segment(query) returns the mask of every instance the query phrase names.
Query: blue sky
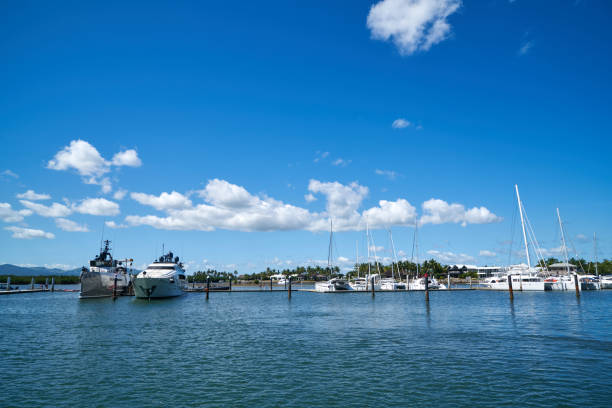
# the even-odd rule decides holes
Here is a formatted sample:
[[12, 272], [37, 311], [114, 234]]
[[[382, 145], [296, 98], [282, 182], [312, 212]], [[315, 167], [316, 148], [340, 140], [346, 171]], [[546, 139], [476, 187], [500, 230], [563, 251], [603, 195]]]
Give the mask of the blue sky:
[[509, 239], [518, 251], [514, 186], [517, 182], [540, 245], [553, 255], [561, 243], [554, 209], [558, 206], [579, 256], [593, 258], [592, 233], [597, 232], [600, 258], [612, 256], [612, 182], [610, 162], [611, 63], [609, 49], [612, 6], [606, 1], [526, 1], [388, 0], [384, 1], [238, 2], [97, 2], [76, 3], [4, 2], [0, 8], [0, 142], [0, 263], [81, 266], [97, 252], [102, 234], [113, 241], [116, 257], [133, 257], [139, 267], [160, 254], [162, 242], [188, 261], [191, 269], [210, 267], [248, 272], [270, 267], [291, 267], [327, 259], [327, 220], [331, 214], [337, 227], [336, 244], [340, 264], [354, 262], [356, 242], [363, 257], [365, 220], [371, 223], [379, 257], [390, 257], [387, 226], [392, 226], [397, 252], [411, 258], [414, 216], [420, 218], [420, 254], [446, 263], [503, 264], [522, 261], [519, 254], [510, 254]]

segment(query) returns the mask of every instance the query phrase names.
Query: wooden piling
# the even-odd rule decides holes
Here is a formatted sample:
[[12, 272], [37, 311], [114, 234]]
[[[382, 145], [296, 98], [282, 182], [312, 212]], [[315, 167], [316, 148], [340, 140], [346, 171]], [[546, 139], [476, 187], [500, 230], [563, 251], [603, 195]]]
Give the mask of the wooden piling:
[[273, 281], [271, 277], [270, 279], [270, 289], [272, 292], [273, 288]]
[[7, 276], [6, 290], [8, 291], [11, 290], [10, 287], [10, 283], [11, 281], [10, 276]]
[[291, 299], [292, 289], [292, 278], [290, 277], [289, 276], [288, 293], [288, 299]]
[[117, 274], [115, 274], [114, 277], [113, 294], [113, 299], [114, 301], [117, 297]]
[[45, 278], [45, 290], [48, 290], [48, 278], [49, 277]]
[[577, 298], [578, 297], [580, 297], [580, 291], [578, 279], [578, 275], [576, 273], [574, 276], [575, 289]]
[[210, 299], [209, 298], [210, 286], [210, 277], [207, 277], [206, 286], [206, 300]]
[[510, 297], [510, 300], [513, 300], [513, 292], [512, 279], [512, 275], [508, 275], [508, 285]]
[[232, 289], [232, 280], [230, 277], [229, 282], [229, 290], [231, 293]]
[[425, 301], [428, 302], [429, 302], [429, 282], [428, 273], [425, 273], [424, 277], [425, 279]]
[[32, 277], [31, 280], [31, 290], [34, 290], [35, 280], [34, 282], [34, 277]]
[[450, 272], [447, 276], [447, 289], [450, 290], [451, 290], [451, 283]]
[[54, 292], [55, 280], [53, 276], [51, 279], [51, 292]]
[[372, 296], [374, 299], [375, 295], [374, 278], [375, 277], [372, 277], [371, 280], [371, 290]]

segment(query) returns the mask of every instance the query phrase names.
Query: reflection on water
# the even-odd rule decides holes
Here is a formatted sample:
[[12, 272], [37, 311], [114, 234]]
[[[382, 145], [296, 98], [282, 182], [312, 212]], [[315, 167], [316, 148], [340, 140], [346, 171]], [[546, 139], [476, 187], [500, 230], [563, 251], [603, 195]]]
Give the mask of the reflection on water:
[[204, 293], [191, 293], [179, 298], [147, 301], [130, 298], [78, 300], [78, 293], [40, 293], [0, 297], [2, 316], [0, 343], [0, 381], [5, 392], [0, 393], [0, 406], [178, 406], [301, 407], [324, 406], [525, 406], [608, 406], [610, 392], [606, 387], [589, 385], [612, 375], [612, 292], [583, 292], [581, 301], [571, 292], [540, 293], [516, 292], [511, 303], [507, 293], [478, 291], [430, 292], [430, 303], [425, 302], [423, 292], [385, 293], [323, 294], [294, 291], [289, 302], [287, 292], [269, 293], [211, 293], [207, 303]]

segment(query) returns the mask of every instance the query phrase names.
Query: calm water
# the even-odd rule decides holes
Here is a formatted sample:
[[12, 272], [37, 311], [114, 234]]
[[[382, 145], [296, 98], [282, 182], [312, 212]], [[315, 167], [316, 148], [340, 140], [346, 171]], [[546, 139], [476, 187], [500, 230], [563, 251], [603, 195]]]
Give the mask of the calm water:
[[516, 293], [513, 306], [504, 292], [467, 291], [432, 293], [429, 309], [424, 303], [424, 293], [377, 293], [374, 300], [369, 294], [333, 294], [295, 293], [289, 302], [286, 293], [212, 293], [207, 303], [203, 293], [188, 294], [180, 298], [149, 302], [128, 298], [79, 301], [77, 293], [48, 293], [0, 296], [0, 406], [236, 406], [243, 407], [484, 406], [610, 406], [612, 395], [612, 291], [584, 292], [579, 302], [573, 293]]

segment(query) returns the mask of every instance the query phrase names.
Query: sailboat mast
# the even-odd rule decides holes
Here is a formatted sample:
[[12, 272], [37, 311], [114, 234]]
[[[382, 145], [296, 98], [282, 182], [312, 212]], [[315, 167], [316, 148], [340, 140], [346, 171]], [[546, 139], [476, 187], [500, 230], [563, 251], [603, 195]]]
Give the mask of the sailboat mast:
[[531, 269], [530, 259], [529, 254], [528, 245], [526, 235], [524, 219], [523, 212], [522, 204], [520, 198], [519, 192], [517, 183], [516, 185], [515, 183], [515, 188], [516, 192], [520, 215], [523, 235], [525, 248], [525, 252], [527, 263], [529, 270]]
[[369, 227], [367, 222], [366, 225], [366, 243], [367, 247], [368, 273], [368, 281], [371, 274], [370, 259], [370, 246], [369, 231]]
[[594, 232], [593, 236], [594, 246], [595, 264], [595, 272], [596, 276], [600, 276], [598, 274], [598, 263], [597, 248], [596, 237], [596, 233]]
[[331, 278], [332, 269], [331, 271], [332, 255], [332, 249], [333, 229], [333, 222], [331, 218], [330, 219], [330, 238], [328, 250], [328, 268], [330, 275], [330, 280]]
[[559, 209], [558, 208], [556, 209], [558, 218], [559, 226], [560, 227], [564, 253], [567, 272], [568, 276], [570, 275], [570, 271], [568, 255], [567, 250], [566, 243], [564, 235], [564, 231], [562, 221], [560, 215]]
[[359, 270], [359, 257], [358, 244], [358, 240], [356, 240], [356, 266], [358, 275], [357, 277], [359, 278], [360, 271]]
[[416, 251], [416, 262], [417, 274], [417, 278], [418, 278], [420, 274], [419, 269], [420, 265], [419, 264], [419, 258], [418, 239], [418, 219], [417, 221], [415, 216], [415, 236], [414, 240]]

